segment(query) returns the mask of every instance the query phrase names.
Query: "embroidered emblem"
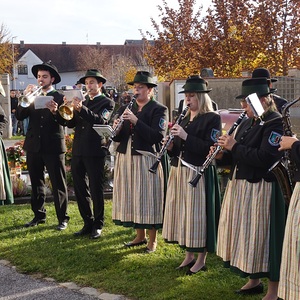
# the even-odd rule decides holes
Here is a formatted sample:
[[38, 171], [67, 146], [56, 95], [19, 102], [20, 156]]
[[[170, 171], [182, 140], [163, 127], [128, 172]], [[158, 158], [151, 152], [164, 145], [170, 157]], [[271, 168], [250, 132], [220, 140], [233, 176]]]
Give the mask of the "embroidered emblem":
[[218, 142], [217, 141], [220, 136], [220, 131], [216, 129], [212, 129], [211, 134], [211, 138], [214, 142]]
[[103, 119], [108, 120], [110, 115], [110, 112], [106, 109], [104, 109], [102, 113], [102, 115]]
[[272, 131], [269, 137], [268, 141], [271, 146], [278, 146], [280, 142], [281, 137], [282, 135], [276, 132]]
[[162, 130], [166, 130], [166, 127], [167, 123], [165, 119], [163, 118], [161, 118], [159, 122], [159, 126]]

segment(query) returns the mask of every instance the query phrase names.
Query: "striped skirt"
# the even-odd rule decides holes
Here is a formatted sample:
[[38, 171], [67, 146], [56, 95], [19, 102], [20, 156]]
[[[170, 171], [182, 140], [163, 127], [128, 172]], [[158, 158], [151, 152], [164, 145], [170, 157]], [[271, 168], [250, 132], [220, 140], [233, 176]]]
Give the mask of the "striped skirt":
[[270, 229], [270, 212], [272, 184], [263, 180], [257, 183], [250, 183], [245, 180], [238, 180], [234, 179], [229, 181], [226, 189], [221, 210], [219, 225], [217, 244], [217, 255], [221, 257], [224, 262], [230, 262], [230, 266], [236, 268], [245, 273], [249, 274], [269, 272], [269, 251]]
[[[177, 167], [171, 167], [169, 176], [166, 200], [164, 221], [162, 233], [163, 238], [168, 242], [177, 243], [188, 251], [193, 252], [201, 252], [206, 248], [211, 252], [215, 251], [217, 221], [219, 216], [220, 196], [215, 167], [209, 167], [209, 170], [203, 175], [195, 188], [187, 184], [195, 175], [194, 171], [186, 167], [180, 165]], [[208, 186], [208, 182], [212, 184]]]
[[152, 174], [147, 170], [153, 165], [156, 160], [153, 156], [131, 155], [131, 143], [129, 140], [126, 154], [118, 153], [117, 152], [114, 170], [114, 178], [113, 201], [112, 218], [115, 224], [127, 227], [142, 228], [161, 228], [163, 221], [164, 191], [164, 183], [163, 170], [161, 164], [159, 164], [156, 174]]
[[297, 182], [290, 202], [283, 245], [282, 258], [278, 296], [285, 300], [289, 300], [300, 299], [300, 200], [300, 182]]

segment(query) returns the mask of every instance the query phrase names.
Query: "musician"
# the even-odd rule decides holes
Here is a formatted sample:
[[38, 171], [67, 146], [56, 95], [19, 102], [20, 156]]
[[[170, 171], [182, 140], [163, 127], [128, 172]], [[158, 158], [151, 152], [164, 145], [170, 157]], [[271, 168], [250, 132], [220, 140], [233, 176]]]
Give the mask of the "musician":
[[[211, 99], [208, 94], [211, 90], [207, 88], [206, 81], [197, 75], [189, 76], [181, 92], [185, 94], [185, 105], [189, 105], [189, 110], [186, 116], [180, 124], [176, 124], [171, 128], [171, 133], [175, 138], [168, 148], [168, 153], [171, 158], [171, 168], [167, 188], [165, 212], [162, 235], [167, 242], [176, 242], [186, 250], [185, 258], [177, 269], [188, 269], [186, 273], [188, 275], [196, 274], [197, 272], [206, 270], [206, 253], [215, 251], [218, 216], [218, 212], [220, 208], [220, 194], [217, 180], [216, 167], [211, 165], [195, 187], [188, 185], [188, 181], [195, 177], [195, 172], [180, 163], [178, 156], [188, 163], [200, 167], [205, 160], [210, 148], [216, 141], [221, 131], [221, 122], [220, 115], [214, 111]], [[195, 259], [195, 253], [199, 253], [197, 259]]]
[[[157, 174], [153, 175], [148, 171], [150, 167], [155, 161], [155, 157], [142, 155], [135, 150], [142, 150], [155, 153], [155, 146], [159, 144], [165, 135], [168, 122], [168, 108], [153, 99], [153, 90], [156, 85], [150, 73], [146, 71], [138, 71], [135, 75], [134, 80], [127, 84], [133, 85], [134, 95], [137, 97], [130, 111], [126, 106], [122, 106], [121, 116], [124, 121], [121, 129], [118, 134], [114, 139], [118, 143], [114, 173], [113, 206], [112, 218], [115, 224], [127, 227], [133, 227], [136, 231], [136, 236], [132, 241], [125, 244], [125, 248], [147, 244], [145, 251], [150, 254], [155, 251], [157, 246], [157, 230], [162, 227], [163, 219], [164, 183], [163, 170], [161, 164], [158, 167]], [[114, 129], [120, 121], [120, 117], [114, 121]], [[146, 233], [148, 228], [149, 239], [147, 242]]]
[[[252, 78], [258, 78], [263, 77], [267, 78], [268, 83], [270, 88], [272, 89], [273, 87], [273, 83], [279, 81], [275, 78], [271, 78], [271, 76], [269, 70], [265, 68], [257, 68], [253, 70], [252, 74]], [[276, 94], [272, 93], [272, 96], [278, 111], [281, 113], [282, 113], [283, 106], [287, 104], [287, 100]], [[275, 91], [274, 88], [273, 90]]]
[[290, 202], [288, 212], [283, 245], [279, 287], [278, 296], [285, 300], [289, 300], [300, 299], [300, 238], [299, 234], [300, 230], [300, 157], [300, 141], [294, 136], [282, 136], [279, 150], [281, 151], [285, 150], [290, 151], [291, 158], [296, 165], [294, 172], [293, 180], [296, 182]]
[[[236, 271], [243, 277], [250, 277], [248, 282], [235, 293], [242, 295], [263, 293], [263, 285], [259, 278], [265, 277], [269, 278], [267, 295], [262, 300], [276, 300], [278, 285], [282, 243], [285, 220], [285, 204], [277, 182], [274, 175], [267, 170], [283, 155], [278, 151], [280, 138], [283, 133], [283, 127], [281, 116], [277, 111], [276, 107], [271, 95], [273, 91], [269, 86], [266, 78], [255, 78], [242, 81], [242, 94], [236, 97], [241, 100], [241, 105], [249, 117], [238, 126], [235, 136], [226, 134], [219, 138], [218, 143], [223, 149], [216, 157], [219, 164], [231, 165], [230, 179], [227, 185], [223, 199], [220, 217], [218, 234], [217, 253], [223, 260], [226, 266]], [[252, 109], [245, 99], [251, 93], [256, 93], [263, 108], [264, 112], [260, 118], [255, 117]]]
[[94, 69], [88, 69], [84, 77], [80, 78], [79, 82], [85, 85], [88, 92], [83, 102], [77, 98], [73, 99], [74, 117], [66, 123], [69, 128], [75, 128], [75, 132], [72, 150], [71, 170], [74, 184], [74, 190], [79, 210], [84, 223], [82, 229], [75, 233], [76, 236], [89, 235], [91, 239], [96, 239], [101, 236], [104, 223], [104, 169], [106, 152], [102, 147], [102, 138], [93, 128], [94, 125], [101, 124], [107, 124], [114, 108], [115, 103], [104, 95], [101, 89], [106, 80], [98, 70]]
[[[65, 160], [65, 152], [66, 150], [63, 123], [59, 119], [56, 114], [58, 106], [63, 103], [63, 95], [56, 91], [53, 85], [59, 83], [61, 79], [56, 67], [49, 62], [32, 66], [32, 73], [37, 79], [39, 86], [42, 86], [42, 91], [44, 95], [51, 96], [54, 98], [46, 103], [46, 108], [39, 109], [35, 109], [34, 100], [27, 108], [19, 105], [16, 110], [16, 116], [18, 120], [23, 120], [29, 116], [29, 123], [24, 144], [24, 150], [26, 150], [26, 160], [32, 187], [31, 202], [31, 207], [35, 217], [29, 222], [25, 224], [25, 227], [36, 226], [46, 221], [46, 211], [45, 206], [46, 192], [44, 172], [46, 167], [51, 183], [53, 190], [53, 195], [57, 218], [59, 223], [56, 229], [61, 230], [66, 229], [69, 218], [67, 211], [68, 198], [66, 181]], [[33, 85], [28, 85], [23, 94], [27, 94], [33, 89]]]

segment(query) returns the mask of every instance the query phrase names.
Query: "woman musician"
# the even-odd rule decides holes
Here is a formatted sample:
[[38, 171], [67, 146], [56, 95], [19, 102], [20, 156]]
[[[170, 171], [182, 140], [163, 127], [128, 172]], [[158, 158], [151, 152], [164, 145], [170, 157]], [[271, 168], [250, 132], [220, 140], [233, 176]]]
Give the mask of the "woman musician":
[[[211, 166], [200, 180], [196, 188], [189, 186], [188, 181], [196, 174], [191, 169], [182, 165], [177, 157], [179, 156], [189, 164], [200, 167], [205, 160], [210, 148], [215, 142], [220, 133], [221, 127], [221, 122], [220, 115], [213, 110], [212, 101], [208, 94], [212, 90], [207, 88], [207, 82], [198, 75], [188, 77], [181, 93], [185, 93], [185, 104], [189, 106], [189, 110], [186, 116], [180, 124], [176, 124], [171, 128], [171, 133], [174, 137], [168, 148], [168, 153], [171, 158], [171, 168], [168, 182], [166, 198], [165, 214], [162, 235], [166, 242], [177, 243], [186, 250], [185, 258], [177, 269], [187, 269], [187, 275], [191, 275], [206, 269], [205, 263], [206, 259], [206, 251], [213, 252], [215, 250], [218, 214], [220, 206], [220, 195], [215, 166]], [[199, 253], [197, 259], [195, 259], [195, 253]]]
[[[264, 289], [260, 278], [268, 277], [268, 291], [262, 300], [277, 300], [277, 294], [282, 243], [285, 220], [285, 203], [276, 179], [269, 169], [282, 155], [278, 150], [280, 139], [283, 133], [282, 117], [278, 112], [271, 94], [274, 90], [270, 88], [266, 78], [245, 79], [242, 83], [242, 94], [236, 97], [241, 101], [242, 108], [246, 111], [248, 118], [241, 123], [237, 129], [235, 136], [229, 135], [221, 135], [217, 144], [223, 148], [216, 156], [217, 163], [231, 166], [230, 179], [227, 185], [223, 199], [219, 222], [217, 249], [217, 255], [222, 258], [226, 266], [237, 272], [242, 277], [249, 277], [249, 281], [242, 287], [235, 292], [240, 295], [262, 294]], [[255, 117], [254, 112], [246, 99], [249, 95], [255, 92], [264, 111], [260, 117]]]
[[[123, 118], [114, 120], [113, 128], [116, 128], [121, 119], [123, 123], [114, 140], [119, 143], [116, 149], [116, 159], [114, 173], [113, 206], [112, 217], [115, 224], [136, 229], [136, 237], [131, 241], [125, 244], [125, 248], [147, 244], [145, 251], [148, 253], [155, 252], [157, 244], [157, 230], [162, 227], [163, 219], [164, 187], [164, 178], [162, 166], [160, 164], [157, 176], [152, 174], [148, 170], [150, 166], [154, 163], [155, 157], [142, 155], [135, 150], [142, 150], [155, 154], [155, 145], [161, 142], [165, 134], [168, 122], [168, 108], [153, 99], [153, 88], [156, 86], [150, 73], [145, 71], [140, 71], [136, 73], [133, 81], [127, 84], [133, 85], [133, 88], [136, 99], [130, 111], [126, 106], [120, 113]], [[148, 228], [149, 240], [146, 239], [146, 231]]]
[[286, 225], [283, 245], [282, 258], [280, 273], [280, 278], [278, 296], [282, 299], [287, 300], [300, 299], [300, 226], [300, 155], [300, 141], [295, 136], [282, 136], [279, 151], [287, 150], [291, 150], [291, 158], [294, 162], [296, 164], [297, 170], [295, 170], [293, 180], [296, 182], [290, 202], [289, 207]]

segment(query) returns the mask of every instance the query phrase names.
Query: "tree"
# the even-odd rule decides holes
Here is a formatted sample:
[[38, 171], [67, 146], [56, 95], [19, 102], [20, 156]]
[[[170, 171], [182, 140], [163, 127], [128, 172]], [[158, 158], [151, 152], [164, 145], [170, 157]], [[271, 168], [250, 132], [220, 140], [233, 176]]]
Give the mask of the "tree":
[[[13, 58], [12, 45], [10, 42], [11, 39], [10, 34], [7, 28], [3, 23], [0, 28], [0, 73], [7, 73], [11, 75], [12, 74]], [[18, 54], [14, 48], [14, 56], [16, 57]]]
[[78, 54], [77, 62], [77, 66], [79, 70], [96, 69], [98, 69], [101, 73], [106, 74], [110, 68], [110, 64], [106, 63], [109, 61], [110, 63], [110, 56], [107, 50], [103, 49], [99, 49], [94, 47], [86, 47], [84, 51], [80, 51]]
[[199, 73], [202, 68], [211, 67], [215, 75], [225, 77], [240, 77], [243, 70], [251, 71], [258, 66], [269, 68], [272, 74], [279, 75], [286, 75], [289, 68], [294, 67], [300, 67], [299, 51], [300, 47], [300, 26], [299, 22], [300, 12], [300, 0], [267, 0], [263, 1], [255, 0], [212, 0], [212, 5], [201, 20], [201, 8], [194, 13], [193, 8], [196, 2], [192, 0], [178, 0], [179, 10], [169, 8], [165, 0], [162, 0], [164, 7], [158, 6], [161, 20], [161, 26], [151, 18], [152, 24], [158, 38], [148, 32], [146, 33], [155, 43], [147, 42], [146, 56], [150, 65], [154, 67], [156, 74], [165, 80], [169, 80], [174, 78], [185, 77], [194, 73]]
[[127, 90], [126, 78], [126, 74], [132, 69], [135, 64], [135, 63], [132, 58], [119, 54], [113, 59], [110, 68], [107, 78], [117, 89], [119, 91], [123, 91]]
[[300, 26], [299, 22], [300, 14], [300, 4], [299, 0], [278, 0], [276, 1], [266, 0], [259, 2], [253, 14], [253, 18], [256, 23], [256, 27], [259, 27], [262, 32], [263, 38], [261, 41], [262, 47], [261, 51], [263, 52], [268, 59], [268, 66], [272, 73], [278, 75], [287, 75], [289, 67], [300, 67], [299, 60], [300, 38]]
[[228, 0], [212, 0], [213, 8], [209, 8], [206, 15], [202, 21], [201, 27], [199, 28], [200, 36], [200, 43], [202, 46], [202, 56], [205, 57], [206, 64], [210, 65], [216, 74], [223, 77], [236, 76], [240, 76], [241, 72], [245, 67], [249, 59], [249, 55], [253, 54], [255, 57], [256, 47], [251, 38], [252, 35], [259, 34], [251, 25], [251, 20], [249, 12], [253, 9], [253, 5], [250, 1]]
[[198, 51], [195, 51], [199, 38], [195, 29], [198, 27], [202, 6], [198, 10], [194, 15], [193, 8], [195, 4], [195, 0], [178, 0], [179, 7], [178, 11], [167, 6], [166, 0], [162, 0], [164, 7], [159, 5], [158, 8], [160, 12], [159, 17], [161, 17], [161, 23], [163, 30], [161, 31], [157, 22], [152, 18], [150, 19], [158, 37], [156, 38], [148, 31], [145, 33], [152, 39], [154, 39], [154, 45], [148, 41], [146, 42], [145, 57], [147, 58], [148, 64], [154, 68], [156, 75], [164, 78], [164, 80], [171, 80], [180, 77], [185, 77], [193, 72], [199, 73], [199, 56]]

